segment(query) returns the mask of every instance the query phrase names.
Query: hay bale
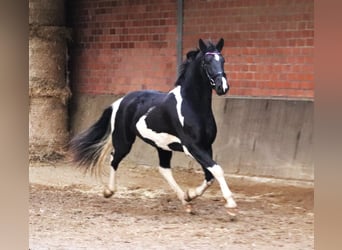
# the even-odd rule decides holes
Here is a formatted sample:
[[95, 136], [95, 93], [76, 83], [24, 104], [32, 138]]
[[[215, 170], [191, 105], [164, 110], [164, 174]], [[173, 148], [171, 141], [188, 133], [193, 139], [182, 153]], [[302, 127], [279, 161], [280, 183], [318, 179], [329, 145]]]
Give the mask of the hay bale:
[[49, 160], [56, 160], [64, 156], [66, 148], [68, 142], [69, 134], [67, 130], [68, 126], [67, 107], [59, 98], [53, 97], [30, 97], [29, 114], [29, 141], [30, 143], [29, 148], [30, 160], [38, 160], [42, 161]]
[[58, 26], [63, 26], [65, 23], [65, 5], [64, 0], [29, 0], [29, 24], [49, 25]]
[[67, 102], [71, 95], [66, 77], [67, 55], [67, 41], [71, 36], [71, 31], [63, 26], [65, 25], [65, 0], [29, 0], [29, 93], [30, 99], [29, 122], [29, 155], [31, 161], [47, 161], [57, 160], [63, 157], [64, 155], [69, 136], [68, 129], [68, 117]]
[[29, 24], [29, 38], [35, 38], [35, 37], [46, 40], [51, 41], [61, 40], [63, 41], [68, 40], [72, 40], [71, 34], [72, 36], [72, 30], [73, 29], [64, 27], [56, 26], [41, 26], [33, 24]]
[[[71, 91], [68, 85], [63, 88], [52, 88], [53, 84], [49, 83], [47, 83], [47, 81], [42, 80], [39, 82], [29, 84], [29, 96], [30, 98], [43, 97], [54, 97], [60, 99], [63, 104], [66, 105], [69, 99], [72, 95]], [[39, 86], [40, 87], [37, 87], [35, 86]], [[34, 87], [30, 87], [33, 86], [34, 86]]]
[[52, 42], [42, 38], [34, 37], [29, 39], [29, 78], [30, 88], [42, 88], [42, 83], [51, 85], [51, 87], [56, 88], [64, 88], [66, 85], [66, 54], [67, 52], [66, 41], [61, 39], [57, 39]]

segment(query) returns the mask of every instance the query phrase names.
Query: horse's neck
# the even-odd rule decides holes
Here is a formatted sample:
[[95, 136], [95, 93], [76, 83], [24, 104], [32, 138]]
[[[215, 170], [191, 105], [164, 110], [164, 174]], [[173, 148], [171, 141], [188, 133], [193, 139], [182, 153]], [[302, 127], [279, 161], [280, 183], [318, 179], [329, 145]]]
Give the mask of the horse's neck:
[[200, 112], [212, 112], [211, 108], [212, 98], [212, 92], [211, 87], [204, 82], [203, 81], [200, 77], [192, 77], [194, 78], [187, 79], [181, 87], [183, 89], [181, 90], [182, 96], [193, 108], [193, 109], [197, 109]]

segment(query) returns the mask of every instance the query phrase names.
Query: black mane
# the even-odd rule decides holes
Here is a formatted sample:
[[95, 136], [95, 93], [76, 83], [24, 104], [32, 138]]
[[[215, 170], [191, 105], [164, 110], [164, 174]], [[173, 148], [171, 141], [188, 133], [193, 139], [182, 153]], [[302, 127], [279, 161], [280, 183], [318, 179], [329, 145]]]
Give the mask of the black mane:
[[199, 53], [201, 51], [198, 49], [190, 51], [189, 51], [186, 56], [187, 57], [181, 65], [180, 64], [179, 71], [179, 75], [177, 81], [175, 82], [175, 86], [181, 85], [185, 78], [185, 74], [190, 63], [194, 61]]

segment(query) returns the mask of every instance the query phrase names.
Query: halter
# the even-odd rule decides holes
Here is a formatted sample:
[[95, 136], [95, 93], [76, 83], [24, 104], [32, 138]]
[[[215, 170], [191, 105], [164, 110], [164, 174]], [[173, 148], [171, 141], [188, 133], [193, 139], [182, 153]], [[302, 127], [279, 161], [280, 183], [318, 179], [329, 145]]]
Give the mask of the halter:
[[[202, 62], [202, 66], [204, 69], [207, 76], [212, 87], [215, 87], [216, 86], [215, 81], [214, 79], [220, 75], [224, 74], [223, 73], [222, 71], [217, 72], [213, 77], [210, 76], [208, 72], [207, 68], [203, 60]], [[216, 52], [207, 52], [203, 55], [205, 56], [206, 55], [219, 55], [222, 53]]]
[[219, 52], [206, 52], [205, 55], [221, 55], [221, 53]]

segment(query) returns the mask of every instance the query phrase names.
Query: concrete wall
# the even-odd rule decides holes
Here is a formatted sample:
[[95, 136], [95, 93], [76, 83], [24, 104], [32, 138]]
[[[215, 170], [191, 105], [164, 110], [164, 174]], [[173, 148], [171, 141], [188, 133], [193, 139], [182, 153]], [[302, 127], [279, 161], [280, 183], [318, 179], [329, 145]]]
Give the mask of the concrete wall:
[[[214, 158], [224, 169], [226, 173], [296, 179], [301, 180], [314, 180], [313, 149], [313, 100], [292, 100], [260, 99], [225, 97], [214, 96], [213, 106], [218, 128], [218, 134], [214, 146]], [[119, 96], [107, 95], [94, 95], [80, 94], [73, 99], [71, 124], [72, 134], [77, 133], [91, 125], [101, 114], [104, 108], [111, 104]], [[125, 160], [140, 165], [153, 165], [157, 166], [158, 162], [157, 154], [154, 148], [137, 139], [132, 151]], [[172, 162], [173, 167], [179, 166], [200, 169], [199, 165], [192, 159], [181, 153], [175, 153]]]

